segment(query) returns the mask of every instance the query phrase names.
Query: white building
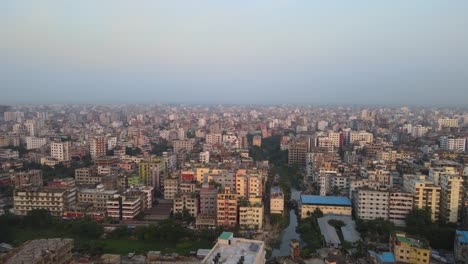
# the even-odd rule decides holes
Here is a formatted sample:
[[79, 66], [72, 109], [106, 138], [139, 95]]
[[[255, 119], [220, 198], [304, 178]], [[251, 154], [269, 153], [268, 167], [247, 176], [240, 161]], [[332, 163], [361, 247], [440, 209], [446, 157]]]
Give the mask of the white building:
[[441, 174], [440, 177], [440, 185], [441, 189], [440, 204], [441, 208], [440, 217], [446, 221], [452, 223], [457, 223], [461, 215], [461, 211], [463, 199], [464, 198], [463, 183], [464, 180], [462, 176], [455, 174]]
[[357, 132], [355, 131], [351, 131], [349, 135], [349, 143], [352, 144], [362, 142], [368, 144], [373, 142], [373, 134], [365, 131], [361, 131]]
[[458, 127], [458, 119], [454, 118], [441, 118], [443, 119], [439, 119], [438, 122], [439, 130], [443, 128], [454, 128]]
[[69, 141], [65, 141], [67, 142], [53, 142], [51, 145], [51, 157], [60, 161], [67, 161], [71, 159], [71, 142]]
[[205, 164], [206, 164], [210, 162], [210, 152], [208, 151], [202, 151], [204, 152], [200, 152], [199, 157], [200, 163]]
[[26, 148], [27, 150], [38, 149], [47, 144], [47, 142], [46, 138], [28, 137], [26, 137]]
[[466, 151], [466, 138], [459, 138], [444, 136], [443, 135], [440, 139], [440, 147], [445, 150], [456, 151], [462, 151], [462, 152]]

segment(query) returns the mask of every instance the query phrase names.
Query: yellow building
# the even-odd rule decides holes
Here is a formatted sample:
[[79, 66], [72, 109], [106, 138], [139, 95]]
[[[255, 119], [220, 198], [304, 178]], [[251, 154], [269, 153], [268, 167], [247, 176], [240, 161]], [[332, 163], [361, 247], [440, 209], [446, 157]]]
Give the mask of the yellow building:
[[254, 197], [262, 197], [263, 193], [262, 175], [258, 171], [252, 170], [247, 170], [241, 169], [237, 171], [235, 181], [235, 189], [237, 194], [241, 197], [247, 199]]
[[253, 138], [253, 143], [252, 141], [253, 146], [256, 146], [261, 147], [262, 139], [263, 138], [259, 135], [255, 135]]
[[[225, 170], [220, 169], [202, 168], [197, 168], [196, 171], [196, 178], [197, 182], [202, 183], [204, 182], [204, 175], [207, 174], [220, 174]], [[209, 182], [210, 178], [208, 175], [206, 180]]]
[[156, 157], [152, 157], [144, 161], [142, 161], [138, 164], [139, 170], [139, 175], [145, 185], [156, 187], [160, 186], [161, 173], [162, 175], [165, 171], [165, 163], [160, 159]]
[[217, 219], [216, 223], [218, 226], [233, 227], [237, 224], [237, 211], [238, 197], [229, 187], [225, 187], [222, 193], [217, 194]]
[[239, 224], [241, 228], [246, 229], [262, 229], [263, 225], [263, 216], [264, 212], [263, 205], [259, 202], [255, 203], [250, 203], [249, 206], [243, 206], [239, 207]]
[[457, 223], [461, 215], [462, 204], [463, 200], [463, 176], [455, 174], [442, 174], [440, 177], [441, 197], [440, 200], [441, 210], [440, 215], [446, 222]]
[[437, 186], [432, 182], [427, 180], [424, 175], [404, 175], [404, 190], [413, 194], [414, 195], [413, 204], [414, 207], [420, 209], [428, 209], [431, 213], [431, 219], [436, 222], [439, 218], [440, 208], [440, 203], [441, 187]]
[[300, 204], [300, 214], [302, 219], [309, 217], [317, 208], [321, 210], [323, 214], [352, 215], [352, 207], [350, 199], [348, 197], [340, 196], [328, 196], [306, 195], [301, 195]]
[[394, 253], [395, 259], [398, 263], [421, 264], [428, 264], [430, 260], [430, 250], [428, 246], [426, 241], [419, 240], [409, 237], [403, 232], [398, 232], [391, 236], [390, 243], [390, 250]]
[[284, 195], [282, 191], [279, 187], [273, 187], [272, 189], [271, 187], [270, 202], [270, 213], [273, 214], [282, 214], [284, 211]]

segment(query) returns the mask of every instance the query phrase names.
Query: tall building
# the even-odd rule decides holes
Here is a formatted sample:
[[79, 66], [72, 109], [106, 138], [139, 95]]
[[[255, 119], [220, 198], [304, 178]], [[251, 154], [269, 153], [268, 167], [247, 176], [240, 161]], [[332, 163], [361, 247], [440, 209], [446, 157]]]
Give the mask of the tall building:
[[248, 206], [240, 206], [239, 209], [239, 226], [244, 229], [255, 229], [255, 230], [264, 228], [263, 227], [263, 220], [264, 210], [263, 205], [259, 202], [254, 202], [256, 203], [251, 203], [250, 202]]
[[443, 135], [440, 139], [440, 147], [445, 150], [456, 151], [466, 152], [466, 138], [459, 138], [444, 136]]
[[308, 143], [305, 141], [294, 141], [290, 143], [288, 147], [288, 164], [290, 165], [297, 164], [303, 166], [307, 165], [306, 164], [306, 156], [308, 149]]
[[441, 118], [443, 119], [438, 119], [438, 124], [439, 130], [443, 128], [454, 128], [458, 127], [458, 119], [454, 118]]
[[187, 211], [192, 217], [196, 218], [199, 213], [198, 204], [199, 206], [199, 200], [196, 193], [192, 192], [193, 193], [185, 192], [178, 192], [180, 193], [176, 194], [173, 202], [173, 213], [183, 213], [184, 210], [188, 210]]
[[273, 214], [283, 214], [284, 210], [284, 195], [282, 191], [279, 187], [273, 187], [272, 189], [271, 187], [270, 202], [270, 213]]
[[354, 207], [354, 211], [357, 217], [361, 219], [368, 220], [373, 220], [379, 218], [388, 219], [389, 201], [389, 192], [369, 189], [362, 188], [364, 189], [358, 189], [353, 195]]
[[422, 137], [427, 133], [429, 129], [426, 127], [419, 125], [417, 126], [412, 127], [411, 134], [411, 136], [416, 137]]
[[247, 199], [258, 197], [262, 197], [263, 193], [263, 182], [261, 174], [256, 171], [240, 169], [237, 172], [235, 176], [236, 180], [235, 189], [238, 196]]
[[441, 187], [437, 186], [432, 182], [427, 180], [424, 175], [404, 175], [404, 179], [403, 186], [405, 191], [413, 194], [413, 207], [420, 209], [428, 209], [431, 213], [431, 219], [436, 222], [439, 218], [440, 212], [440, 205]]
[[47, 139], [45, 138], [30, 137], [26, 137], [26, 148], [27, 150], [38, 149], [47, 144]]
[[18, 215], [26, 215], [30, 211], [34, 209], [45, 209], [55, 216], [60, 216], [76, 204], [76, 187], [68, 188], [37, 188], [28, 187], [15, 190], [13, 199], [14, 203], [14, 213]]
[[66, 161], [71, 160], [71, 143], [70, 141], [67, 141], [63, 142], [53, 142], [51, 145], [51, 157], [56, 159], [60, 161]]
[[99, 157], [107, 155], [106, 154], [106, 142], [105, 137], [101, 136], [94, 136], [90, 141], [90, 153], [91, 157], [93, 160]]
[[441, 191], [440, 204], [441, 208], [440, 217], [447, 222], [453, 223], [457, 223], [461, 216], [462, 205], [463, 201], [463, 176], [458, 175], [454, 174], [442, 174], [440, 177], [440, 183]]
[[203, 184], [201, 189], [200, 190], [200, 214], [205, 215], [216, 215], [217, 201], [218, 192], [217, 188], [211, 185], [207, 184]]
[[413, 197], [412, 193], [395, 191], [396, 192], [390, 192], [389, 199], [389, 206], [388, 219], [392, 222], [397, 226], [406, 226], [406, 216], [410, 213], [413, 208]]
[[262, 140], [262, 136], [258, 135], [255, 135], [253, 138], [253, 140], [252, 145], [255, 146], [261, 147]]
[[216, 222], [218, 226], [222, 226], [232, 228], [237, 224], [237, 210], [238, 198], [237, 194], [233, 192], [231, 188], [225, 187], [222, 193], [217, 194], [217, 220]]

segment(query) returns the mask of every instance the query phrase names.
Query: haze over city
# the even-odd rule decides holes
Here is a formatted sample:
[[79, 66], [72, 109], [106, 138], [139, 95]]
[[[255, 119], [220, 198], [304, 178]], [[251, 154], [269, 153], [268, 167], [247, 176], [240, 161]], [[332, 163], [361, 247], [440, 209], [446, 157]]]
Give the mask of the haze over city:
[[364, 1], [338, 2], [318, 1], [140, 1], [136, 4], [128, 1], [9, 1], [0, 3], [0, 71], [1, 103], [252, 103], [389, 104], [464, 105], [468, 96], [468, 30], [467, 1], [390, 1], [386, 2]]

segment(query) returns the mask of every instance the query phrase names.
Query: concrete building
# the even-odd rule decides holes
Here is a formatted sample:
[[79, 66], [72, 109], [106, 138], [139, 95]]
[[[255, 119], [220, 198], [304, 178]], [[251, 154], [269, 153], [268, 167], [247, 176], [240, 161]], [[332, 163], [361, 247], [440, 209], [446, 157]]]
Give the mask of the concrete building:
[[28, 170], [30, 171], [22, 172], [17, 172], [12, 174], [11, 176], [11, 180], [12, 182], [15, 186], [17, 188], [29, 186], [33, 186], [38, 187], [43, 186], [42, 170]]
[[43, 239], [31, 240], [26, 242], [5, 256], [0, 257], [0, 262], [7, 264], [20, 264], [24, 263], [33, 264], [67, 264], [72, 262], [73, 239], [51, 238], [53, 239]]
[[105, 212], [107, 209], [107, 201], [118, 197], [119, 195], [117, 190], [105, 190], [103, 185], [101, 184], [94, 189], [89, 189], [83, 188], [78, 190], [77, 201], [82, 204], [91, 204], [93, 211], [101, 212]]
[[406, 192], [396, 191], [392, 191], [389, 195], [389, 206], [388, 219], [392, 222], [397, 226], [406, 226], [406, 216], [410, 213], [413, 208], [413, 194]]
[[176, 197], [175, 196], [179, 191], [179, 182], [177, 178], [167, 178], [165, 179], [164, 180], [164, 199], [172, 200]]
[[306, 156], [308, 149], [308, 143], [305, 141], [293, 141], [289, 143], [288, 148], [288, 164], [290, 165], [297, 164], [301, 166], [305, 166], [306, 164]]
[[457, 223], [461, 216], [462, 207], [464, 191], [463, 185], [464, 177], [459, 175], [453, 174], [442, 174], [440, 177], [440, 185], [441, 189], [440, 204], [440, 216], [444, 221], [452, 223]]
[[390, 249], [393, 253], [397, 262], [399, 263], [422, 264], [429, 264], [431, 251], [426, 241], [422, 241], [408, 236], [402, 232], [397, 232], [391, 236], [390, 241]]
[[30, 211], [34, 209], [45, 209], [55, 216], [60, 216], [70, 208], [76, 205], [76, 187], [68, 188], [48, 188], [26, 187], [26, 188], [15, 189], [13, 198], [14, 208], [14, 213], [17, 215], [26, 215]]
[[373, 134], [365, 131], [350, 131], [349, 136], [349, 143], [352, 144], [356, 144], [360, 142], [362, 142], [366, 144], [369, 144], [373, 142]]
[[222, 142], [222, 134], [214, 133], [210, 133], [206, 135], [206, 143], [212, 145], [221, 144]]
[[71, 160], [71, 144], [70, 140], [65, 142], [53, 142], [51, 145], [51, 157], [58, 160], [59, 161], [66, 161]]
[[147, 159], [138, 163], [138, 167], [139, 175], [141, 179], [145, 185], [152, 186], [158, 188], [161, 186], [161, 176], [162, 174], [165, 170], [165, 163], [161, 159], [154, 157]]
[[255, 203], [251, 203], [250, 202], [248, 206], [240, 206], [239, 209], [239, 226], [243, 229], [248, 229], [261, 230], [263, 227], [263, 220], [264, 210], [263, 206], [260, 201]]
[[105, 156], [106, 154], [106, 141], [104, 136], [94, 136], [90, 141], [89, 148], [90, 146], [90, 153], [91, 157], [93, 160], [99, 157]]
[[194, 139], [189, 139], [187, 140], [175, 140], [173, 143], [173, 148], [175, 153], [177, 153], [183, 150], [188, 151], [186, 152], [191, 152], [193, 148], [195, 142]]
[[353, 195], [354, 209], [356, 216], [361, 219], [368, 220], [373, 220], [378, 218], [382, 218], [388, 220], [389, 202], [389, 192], [373, 190], [373, 189], [362, 188], [357, 190]]
[[26, 149], [28, 150], [39, 149], [43, 146], [47, 144], [47, 139], [45, 138], [32, 137], [30, 136], [31, 137], [26, 137]]
[[204, 152], [200, 152], [199, 157], [199, 159], [200, 163], [205, 164], [209, 163], [210, 161], [210, 152], [208, 151], [202, 151]]
[[95, 185], [100, 184], [102, 180], [102, 176], [98, 174], [97, 167], [89, 167], [85, 168], [80, 168], [75, 170], [75, 176], [76, 184], [85, 185]]
[[317, 209], [319, 209], [325, 214], [350, 215], [352, 214], [352, 206], [351, 201], [348, 197], [338, 196], [328, 196], [306, 195], [301, 195], [300, 204], [300, 213], [301, 219], [307, 218], [311, 214]]
[[106, 205], [107, 213], [109, 217], [117, 219], [132, 220], [141, 212], [142, 208], [142, 202], [140, 198], [137, 198], [125, 196], [119, 196], [121, 197], [111, 199], [107, 201]]
[[218, 226], [224, 226], [230, 228], [234, 227], [237, 223], [237, 213], [238, 195], [232, 191], [231, 187], [225, 187], [223, 191], [217, 195], [217, 220], [216, 222]]
[[247, 200], [251, 198], [260, 197], [263, 195], [263, 182], [262, 175], [258, 171], [252, 170], [247, 170], [241, 169], [236, 172], [235, 179], [235, 190], [238, 196], [247, 199]]
[[436, 185], [440, 185], [440, 179], [441, 175], [446, 174], [458, 174], [456, 169], [454, 168], [456, 167], [440, 167], [436, 168], [431, 168], [429, 169], [428, 180], [433, 182]]
[[200, 190], [200, 214], [207, 215], [216, 215], [217, 200], [218, 192], [217, 188], [214, 186], [207, 184], [203, 184], [202, 188]]
[[419, 125], [418, 126], [414, 126], [410, 132], [411, 132], [411, 136], [416, 137], [422, 137], [426, 135], [429, 130], [429, 128]]
[[202, 261], [201, 264], [221, 263], [228, 264], [248, 263], [251, 264], [262, 264], [266, 263], [266, 254], [264, 242], [262, 241], [253, 240], [241, 238], [234, 238], [232, 232], [223, 232], [218, 239], [216, 244]]
[[442, 136], [440, 139], [440, 147], [445, 150], [454, 151], [466, 152], [466, 138], [462, 137], [460, 138], [454, 137]]
[[439, 219], [440, 209], [440, 205], [441, 187], [434, 185], [434, 182], [428, 181], [424, 175], [404, 175], [403, 190], [413, 194], [413, 204], [414, 208], [423, 209], [428, 209], [431, 213], [431, 217], [433, 221], [437, 221]]
[[280, 188], [278, 187], [273, 187], [272, 189], [271, 187], [270, 200], [270, 214], [283, 214], [284, 210], [284, 194]]
[[438, 126], [439, 130], [443, 128], [454, 128], [458, 127], [458, 119], [454, 118], [440, 118], [442, 119], [438, 119]]
[[253, 138], [252, 145], [255, 146], [261, 147], [262, 141], [262, 137], [259, 135], [255, 135]]
[[196, 193], [188, 193], [178, 192], [180, 193], [176, 194], [174, 199], [173, 206], [173, 212], [174, 214], [179, 213], [183, 213], [184, 209], [188, 211], [188, 212], [192, 217], [196, 218], [199, 212], [198, 206], [199, 204], [199, 200]]
[[468, 231], [464, 231], [456, 230], [454, 245], [454, 255], [456, 263], [468, 263]]

